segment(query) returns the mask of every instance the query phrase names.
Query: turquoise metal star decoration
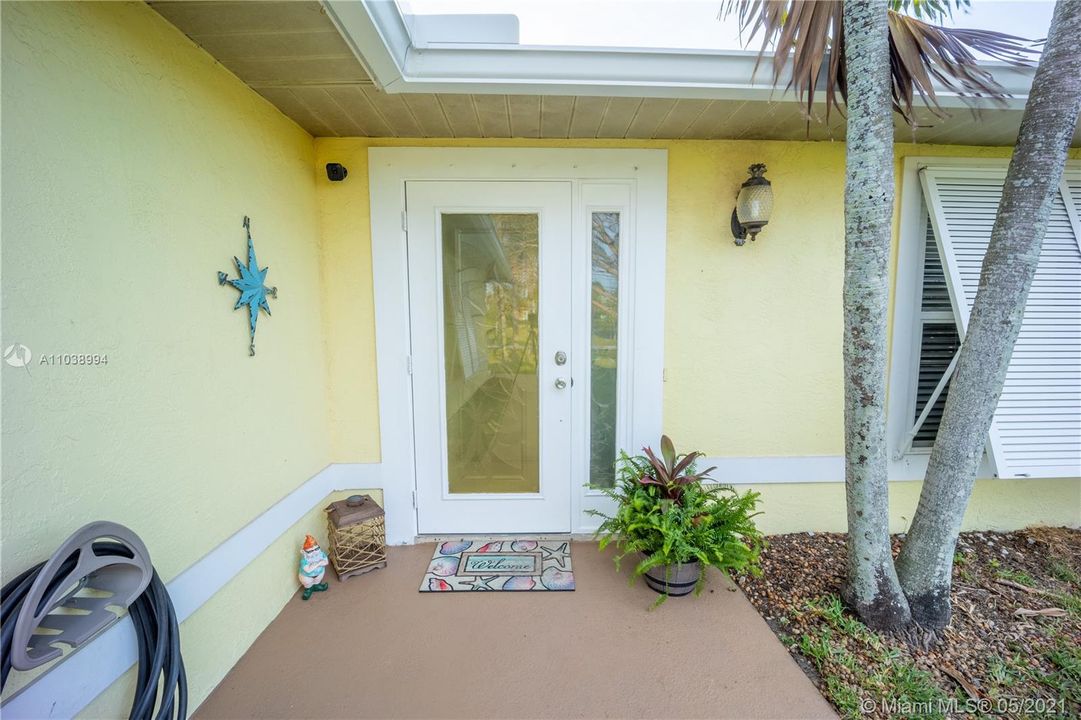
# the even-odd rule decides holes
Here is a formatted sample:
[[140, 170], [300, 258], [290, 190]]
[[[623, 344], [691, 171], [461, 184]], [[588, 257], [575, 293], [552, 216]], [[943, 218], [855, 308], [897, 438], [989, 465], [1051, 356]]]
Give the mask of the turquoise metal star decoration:
[[264, 283], [269, 267], [259, 269], [254, 249], [250, 228], [250, 220], [246, 215], [242, 222], [247, 234], [248, 260], [246, 267], [236, 256], [234, 260], [238, 274], [237, 278], [229, 279], [225, 272], [217, 272], [219, 285], [230, 284], [239, 291], [240, 295], [233, 309], [235, 310], [246, 304], [249, 312], [250, 337], [249, 356], [255, 356], [255, 335], [260, 308], [271, 316], [270, 308], [266, 296], [277, 298], [277, 287], [266, 287]]

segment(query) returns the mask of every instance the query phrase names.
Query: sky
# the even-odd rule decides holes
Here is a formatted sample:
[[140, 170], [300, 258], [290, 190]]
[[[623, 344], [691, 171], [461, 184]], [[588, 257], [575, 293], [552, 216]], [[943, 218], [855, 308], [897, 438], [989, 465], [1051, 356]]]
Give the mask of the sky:
[[[404, 11], [419, 14], [457, 14], [492, 13], [517, 15], [520, 23], [520, 42], [524, 45], [545, 45], [726, 50], [745, 48], [734, 19], [717, 20], [722, 0], [397, 0]], [[973, 0], [970, 13], [957, 12], [948, 25], [996, 30], [1034, 39], [1046, 36], [1054, 3], [1048, 0]], [[756, 38], [749, 49], [758, 50], [761, 42]]]

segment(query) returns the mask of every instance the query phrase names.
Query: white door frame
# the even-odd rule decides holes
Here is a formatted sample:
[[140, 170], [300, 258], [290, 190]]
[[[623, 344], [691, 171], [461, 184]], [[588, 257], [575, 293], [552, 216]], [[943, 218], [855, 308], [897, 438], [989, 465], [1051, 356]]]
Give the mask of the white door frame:
[[[626, 282], [621, 282], [620, 346], [630, 348], [626, 385], [630, 407], [623, 414], [627, 419], [622, 436], [629, 451], [658, 441], [662, 426], [663, 343], [656, 341], [664, 336], [663, 280], [665, 276], [667, 196], [667, 150], [632, 149], [446, 148], [369, 148], [369, 176], [381, 458], [389, 544], [411, 543], [417, 538], [412, 391], [409, 362], [410, 353], [408, 273], [405, 215], [405, 182], [411, 180], [571, 180], [574, 233], [589, 233], [590, 211], [601, 207], [589, 198], [621, 187], [626, 201], [626, 235], [620, 240], [628, 262]], [[602, 505], [602, 499], [576, 482], [571, 496], [571, 532], [590, 532], [597, 522], [584, 511]], [[572, 464], [583, 469], [588, 462], [588, 449], [579, 431], [572, 444]], [[588, 370], [587, 352], [572, 352], [572, 377], [583, 377]], [[576, 292], [589, 293], [590, 278], [577, 269], [574, 280]], [[617, 209], [606, 199], [602, 209]]]

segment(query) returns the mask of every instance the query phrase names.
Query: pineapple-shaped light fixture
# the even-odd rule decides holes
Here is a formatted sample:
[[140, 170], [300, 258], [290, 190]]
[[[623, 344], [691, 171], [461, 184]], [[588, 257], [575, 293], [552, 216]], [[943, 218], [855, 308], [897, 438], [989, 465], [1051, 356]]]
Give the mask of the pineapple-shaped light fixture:
[[744, 245], [748, 237], [753, 241], [761, 230], [769, 221], [773, 207], [773, 194], [771, 184], [764, 176], [766, 164], [756, 163], [749, 167], [750, 176], [741, 186], [731, 220], [731, 226], [737, 247]]

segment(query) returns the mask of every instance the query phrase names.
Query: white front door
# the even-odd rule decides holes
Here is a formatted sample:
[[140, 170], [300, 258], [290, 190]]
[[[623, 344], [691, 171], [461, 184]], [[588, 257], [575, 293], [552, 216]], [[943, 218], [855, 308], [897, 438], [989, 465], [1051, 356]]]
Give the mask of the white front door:
[[406, 188], [411, 348], [418, 525], [420, 534], [568, 532], [571, 528], [571, 433], [572, 253], [572, 183], [564, 181], [407, 181]]

